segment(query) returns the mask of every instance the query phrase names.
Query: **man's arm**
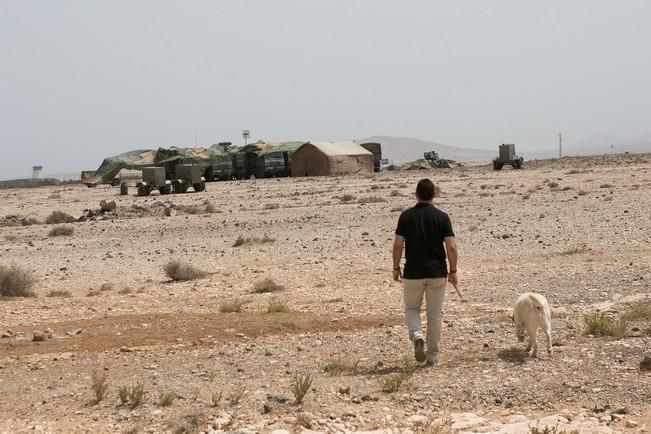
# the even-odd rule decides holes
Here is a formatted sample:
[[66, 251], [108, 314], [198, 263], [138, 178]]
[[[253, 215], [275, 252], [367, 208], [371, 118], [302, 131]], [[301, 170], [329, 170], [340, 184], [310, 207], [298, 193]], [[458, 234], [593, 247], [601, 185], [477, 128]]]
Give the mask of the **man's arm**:
[[394, 280], [399, 282], [402, 278], [402, 274], [400, 266], [400, 263], [402, 256], [404, 245], [404, 236], [396, 235], [394, 240], [393, 249], [393, 276]]
[[448, 259], [450, 268], [448, 275], [448, 281], [455, 285], [458, 283], [457, 272], [457, 266], [458, 254], [455, 237], [453, 236], [444, 237], [444, 241]]

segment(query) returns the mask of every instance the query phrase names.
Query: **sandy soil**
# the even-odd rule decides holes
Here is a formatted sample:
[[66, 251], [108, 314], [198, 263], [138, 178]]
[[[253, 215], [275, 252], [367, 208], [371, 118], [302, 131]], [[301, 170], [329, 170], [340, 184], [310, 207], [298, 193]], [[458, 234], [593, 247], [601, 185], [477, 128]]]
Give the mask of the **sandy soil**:
[[[631, 155], [539, 161], [522, 170], [497, 172], [481, 167], [419, 172], [382, 173], [372, 178], [352, 177], [242, 181], [209, 184], [207, 192], [144, 198], [118, 195], [118, 189], [105, 186], [92, 189], [77, 185], [0, 191], [0, 265], [17, 265], [34, 273], [36, 298], [0, 298], [0, 432], [196, 432], [214, 430], [253, 432], [290, 431], [352, 432], [398, 428], [415, 432], [490, 431], [516, 417], [532, 419], [555, 414], [593, 424], [583, 432], [639, 432], [651, 425], [651, 373], [639, 370], [651, 333], [651, 157]], [[415, 367], [402, 318], [401, 286], [391, 280], [391, 244], [399, 211], [411, 205], [416, 181], [429, 175], [443, 192], [434, 202], [451, 215], [460, 250], [460, 279], [466, 302], [449, 289], [445, 304], [442, 352], [437, 368]], [[508, 315], [517, 296], [528, 290], [546, 295], [553, 310], [554, 357], [526, 358]], [[14, 215], [42, 220], [57, 209], [78, 218], [104, 200], [116, 200], [117, 210], [75, 224], [72, 236], [47, 236], [53, 225], [14, 226]], [[627, 312], [629, 320], [616, 336], [592, 336], [585, 332], [584, 315], [602, 311], [616, 325]], [[162, 269], [171, 258], [185, 261], [209, 273], [207, 277], [185, 282], [171, 282]], [[120, 403], [118, 389], [142, 382], [148, 398], [136, 409]], [[302, 404], [293, 404], [292, 385], [297, 375], [310, 375], [314, 381]], [[101, 402], [92, 404], [91, 373], [106, 373], [109, 392]], [[273, 294], [253, 292], [254, 283], [269, 277], [287, 289]], [[461, 429], [458, 413], [471, 412], [491, 422]], [[291, 313], [266, 313], [271, 298], [286, 300]], [[233, 299], [242, 302], [242, 313], [220, 313], [220, 306]], [[397, 392], [385, 393], [381, 385], [398, 377], [405, 380]], [[237, 238], [266, 237], [274, 241], [233, 246]], [[160, 395], [173, 390], [177, 396], [170, 406], [160, 406]], [[67, 291], [69, 296], [47, 296], [54, 291]], [[221, 393], [223, 399], [214, 407], [211, 398]]]

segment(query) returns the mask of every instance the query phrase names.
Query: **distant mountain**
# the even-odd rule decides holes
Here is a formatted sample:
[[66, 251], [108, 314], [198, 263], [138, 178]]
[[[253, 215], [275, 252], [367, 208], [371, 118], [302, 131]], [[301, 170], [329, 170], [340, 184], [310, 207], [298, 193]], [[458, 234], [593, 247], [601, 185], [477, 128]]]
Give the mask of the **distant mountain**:
[[573, 154], [578, 155], [598, 154], [609, 153], [613, 151], [617, 153], [629, 152], [634, 153], [651, 152], [651, 136], [641, 136], [633, 138], [629, 138], [608, 134], [593, 135], [581, 140], [573, 145], [569, 145], [563, 153], [569, 155]]
[[497, 145], [494, 151], [457, 147], [413, 138], [384, 136], [375, 136], [366, 138], [354, 140], [358, 143], [373, 142], [381, 143], [383, 157], [393, 161], [394, 165], [423, 158], [423, 153], [430, 151], [437, 151], [440, 158], [454, 160], [459, 162], [472, 163], [484, 163], [488, 162], [498, 155]]

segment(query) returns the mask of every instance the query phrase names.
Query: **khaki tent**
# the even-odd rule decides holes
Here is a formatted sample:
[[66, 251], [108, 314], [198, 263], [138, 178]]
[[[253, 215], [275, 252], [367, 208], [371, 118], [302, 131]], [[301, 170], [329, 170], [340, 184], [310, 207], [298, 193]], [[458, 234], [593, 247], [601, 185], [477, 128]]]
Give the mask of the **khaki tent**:
[[374, 168], [374, 159], [373, 154], [356, 143], [350, 142], [335, 142], [313, 143], [307, 142], [298, 148], [294, 154], [291, 161], [291, 172], [293, 177], [312, 176], [321, 176], [345, 174], [373, 174]]
[[374, 161], [374, 172], [380, 172], [381, 168], [382, 153], [381, 148], [381, 143], [370, 142], [368, 143], [361, 143], [360, 146], [369, 151], [373, 153]]

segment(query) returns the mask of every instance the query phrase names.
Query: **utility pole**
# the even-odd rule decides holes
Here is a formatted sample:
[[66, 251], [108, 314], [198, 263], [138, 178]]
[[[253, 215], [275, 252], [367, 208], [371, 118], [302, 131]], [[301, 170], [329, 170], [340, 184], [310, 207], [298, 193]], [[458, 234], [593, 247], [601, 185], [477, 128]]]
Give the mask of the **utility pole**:
[[562, 158], [562, 133], [560, 133], [558, 134], [559, 140], [559, 158]]

